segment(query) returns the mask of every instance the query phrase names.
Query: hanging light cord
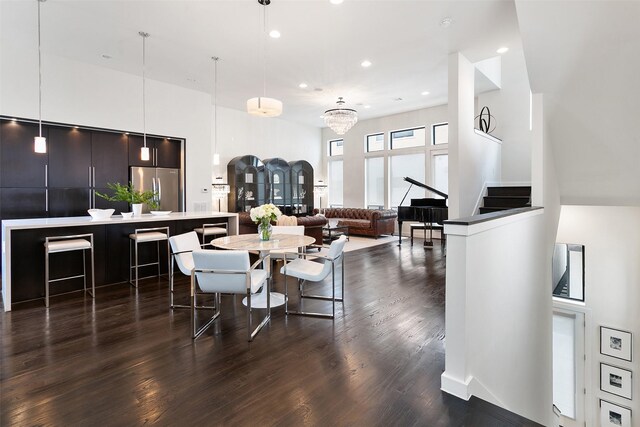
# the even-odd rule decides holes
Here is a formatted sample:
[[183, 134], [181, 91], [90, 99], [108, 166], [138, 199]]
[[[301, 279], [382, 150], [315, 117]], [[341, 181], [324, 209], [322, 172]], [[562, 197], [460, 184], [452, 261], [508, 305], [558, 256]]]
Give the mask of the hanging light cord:
[[140, 34], [143, 39], [142, 54], [143, 52], [142, 65], [142, 72], [143, 104], [143, 146], [146, 147], [146, 85], [145, 81], [146, 57], [146, 39], [149, 34], [142, 32]]
[[267, 59], [267, 45], [266, 41], [267, 33], [267, 3], [263, 7], [263, 52], [264, 57], [263, 64], [263, 94], [266, 98], [266, 81]]
[[214, 154], [217, 153], [217, 79], [218, 75], [217, 68], [219, 57], [213, 57], [214, 63]]
[[41, 90], [42, 83], [41, 60], [41, 18], [40, 14], [41, 4], [42, 0], [38, 0], [38, 67], [39, 89], [39, 104], [38, 108], [39, 118], [39, 136], [42, 137], [42, 116], [41, 112], [42, 108], [42, 88]]

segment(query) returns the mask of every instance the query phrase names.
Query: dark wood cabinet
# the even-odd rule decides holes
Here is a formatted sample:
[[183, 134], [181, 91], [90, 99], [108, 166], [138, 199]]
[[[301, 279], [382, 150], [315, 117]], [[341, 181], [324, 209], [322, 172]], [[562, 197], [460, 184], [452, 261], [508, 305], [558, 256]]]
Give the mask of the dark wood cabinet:
[[289, 215], [292, 213], [291, 173], [289, 164], [286, 160], [279, 158], [272, 158], [270, 159], [265, 159], [264, 162], [266, 173], [265, 179], [266, 185], [266, 198], [268, 203], [272, 203], [278, 207], [282, 213]]
[[0, 219], [38, 218], [47, 217], [47, 191], [44, 187], [40, 188], [5, 188], [0, 188]]
[[49, 196], [49, 217], [87, 216], [87, 210], [92, 208], [93, 198], [90, 190], [87, 186], [86, 188], [51, 188], [48, 190]]
[[181, 141], [164, 138], [151, 137], [147, 136], [147, 146], [150, 151], [150, 157], [148, 161], [141, 160], [141, 149], [144, 144], [142, 136], [129, 136], [129, 164], [132, 166], [151, 166], [167, 168], [180, 168], [181, 164], [181, 159], [182, 145]]
[[228, 196], [228, 204], [230, 212], [241, 212], [248, 211], [252, 208], [266, 203], [265, 170], [264, 164], [257, 157], [250, 155], [233, 158], [229, 163], [227, 167], [228, 171], [228, 179], [230, 187], [230, 192]]
[[290, 162], [291, 172], [292, 193], [293, 207], [293, 213], [297, 215], [309, 215], [313, 214], [314, 202], [314, 196], [313, 192], [314, 188], [314, 178], [313, 167], [307, 161], [301, 160]]
[[107, 183], [127, 183], [129, 179], [128, 148], [128, 136], [124, 134], [105, 132], [93, 132], [91, 141], [92, 159], [92, 165], [94, 169], [93, 186], [100, 191], [107, 188]]
[[[34, 137], [38, 135], [38, 125], [34, 124], [3, 119], [0, 123], [0, 186], [16, 188], [46, 188], [46, 171], [48, 159], [48, 154], [34, 153]], [[43, 136], [47, 137], [47, 129], [43, 127]]]
[[85, 130], [53, 127], [49, 129], [48, 147], [49, 161], [49, 188], [90, 188], [92, 176], [91, 165], [91, 132]]

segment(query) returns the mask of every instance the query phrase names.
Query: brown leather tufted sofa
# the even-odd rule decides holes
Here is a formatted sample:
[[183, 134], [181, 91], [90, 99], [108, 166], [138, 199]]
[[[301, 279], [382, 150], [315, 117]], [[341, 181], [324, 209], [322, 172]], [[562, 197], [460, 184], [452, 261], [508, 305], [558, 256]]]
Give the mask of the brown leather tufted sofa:
[[353, 234], [377, 237], [381, 235], [392, 235], [395, 229], [395, 224], [397, 217], [397, 212], [393, 210], [380, 210], [357, 208], [329, 208], [321, 210], [327, 219], [338, 219], [338, 225], [344, 225], [349, 226], [349, 234]]
[[[312, 237], [316, 239], [315, 244], [322, 245], [322, 227], [327, 224], [327, 219], [321, 216], [305, 216], [297, 218], [297, 224], [305, 226], [305, 235]], [[239, 223], [239, 234], [249, 234], [253, 233], [257, 234], [257, 225], [252, 221], [248, 212], [240, 212], [238, 217]]]

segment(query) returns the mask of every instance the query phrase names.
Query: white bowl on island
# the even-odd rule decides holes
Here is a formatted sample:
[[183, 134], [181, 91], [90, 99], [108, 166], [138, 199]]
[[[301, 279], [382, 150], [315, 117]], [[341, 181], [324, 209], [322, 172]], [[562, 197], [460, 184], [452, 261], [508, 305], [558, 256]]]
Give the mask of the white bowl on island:
[[97, 220], [105, 220], [110, 218], [113, 214], [115, 210], [116, 209], [89, 209], [88, 212], [92, 218], [92, 219]]
[[163, 216], [168, 215], [172, 213], [172, 211], [150, 211], [151, 214], [157, 216]]
[[123, 219], [131, 219], [133, 216], [133, 212], [121, 212]]

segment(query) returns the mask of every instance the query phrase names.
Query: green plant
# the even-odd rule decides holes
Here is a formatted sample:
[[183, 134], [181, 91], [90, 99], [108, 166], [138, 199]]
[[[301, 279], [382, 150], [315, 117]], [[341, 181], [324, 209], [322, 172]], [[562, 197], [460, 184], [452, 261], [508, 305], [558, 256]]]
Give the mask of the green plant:
[[157, 197], [158, 196], [157, 192], [151, 191], [142, 191], [136, 190], [130, 181], [127, 186], [119, 183], [108, 183], [106, 186], [114, 192], [113, 197], [96, 191], [97, 196], [110, 201], [123, 201], [133, 204], [146, 203], [152, 211], [158, 208]]

